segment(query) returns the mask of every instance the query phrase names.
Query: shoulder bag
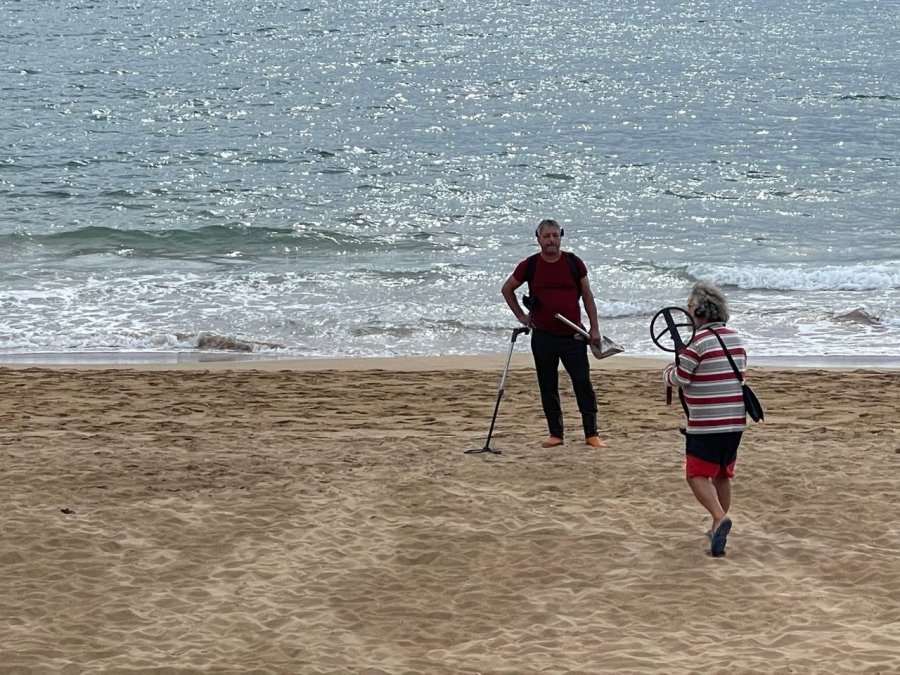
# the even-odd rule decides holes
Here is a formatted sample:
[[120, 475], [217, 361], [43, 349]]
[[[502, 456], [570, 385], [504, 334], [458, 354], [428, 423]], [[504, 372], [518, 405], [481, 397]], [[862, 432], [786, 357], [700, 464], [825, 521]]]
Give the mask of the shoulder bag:
[[721, 337], [714, 329], [709, 329], [717, 338], [734, 372], [742, 387], [742, 394], [746, 412], [756, 423], [764, 420], [764, 411], [761, 403], [749, 385], [745, 382], [740, 373], [733, 358]]

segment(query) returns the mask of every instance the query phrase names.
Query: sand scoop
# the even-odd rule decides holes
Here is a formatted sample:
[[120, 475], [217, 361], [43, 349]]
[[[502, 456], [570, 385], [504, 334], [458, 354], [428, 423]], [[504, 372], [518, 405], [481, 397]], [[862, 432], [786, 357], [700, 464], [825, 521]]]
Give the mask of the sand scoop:
[[[599, 347], [591, 344], [590, 348], [594, 356], [598, 359], [604, 359], [624, 351], [624, 348], [619, 345], [609, 338], [605, 336], [601, 336], [601, 342]], [[585, 339], [589, 339], [590, 335], [588, 331], [568, 319], [561, 314], [557, 313], [555, 317], [573, 329]]]

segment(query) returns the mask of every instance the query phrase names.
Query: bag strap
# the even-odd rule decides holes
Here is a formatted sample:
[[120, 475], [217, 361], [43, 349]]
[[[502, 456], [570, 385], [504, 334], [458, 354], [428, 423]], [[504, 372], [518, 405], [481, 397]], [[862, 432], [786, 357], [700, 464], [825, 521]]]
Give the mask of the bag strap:
[[567, 258], [570, 270], [574, 280], [578, 299], [580, 299], [582, 295], [581, 282], [581, 278], [579, 275], [579, 270], [576, 261], [575, 254], [567, 251], [565, 253]]
[[[564, 250], [563, 254], [566, 258], [575, 283], [576, 292], [579, 299], [581, 298], [582, 294], [579, 272], [576, 260], [573, 253]], [[524, 281], [528, 282], [528, 295], [533, 295], [532, 290], [532, 281], [534, 277], [540, 253], [535, 253], [527, 259], [527, 263]]]
[[708, 330], [714, 334], [718, 340], [737, 378], [743, 387], [744, 381], [734, 360], [720, 335], [713, 329], [709, 328]]
[[529, 288], [529, 295], [531, 295], [531, 285], [535, 272], [537, 264], [537, 259], [540, 254], [534, 254], [528, 257], [527, 262], [525, 273], [525, 280], [528, 284]]

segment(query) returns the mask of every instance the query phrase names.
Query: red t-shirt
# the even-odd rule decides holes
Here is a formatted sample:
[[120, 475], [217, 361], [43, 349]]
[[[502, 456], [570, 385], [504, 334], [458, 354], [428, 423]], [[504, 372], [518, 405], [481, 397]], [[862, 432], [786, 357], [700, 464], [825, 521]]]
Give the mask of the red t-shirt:
[[[587, 275], [587, 270], [583, 261], [575, 255], [562, 252], [559, 260], [553, 263], [547, 262], [539, 254], [531, 283], [531, 295], [537, 299], [537, 306], [531, 311], [532, 327], [539, 331], [559, 335], [573, 335], [573, 329], [555, 318], [555, 314], [559, 313], [571, 321], [581, 326], [581, 312], [578, 289], [569, 263], [566, 256], [573, 255], [578, 271], [580, 279]], [[528, 258], [518, 264], [512, 275], [519, 281], [525, 281], [528, 264]]]

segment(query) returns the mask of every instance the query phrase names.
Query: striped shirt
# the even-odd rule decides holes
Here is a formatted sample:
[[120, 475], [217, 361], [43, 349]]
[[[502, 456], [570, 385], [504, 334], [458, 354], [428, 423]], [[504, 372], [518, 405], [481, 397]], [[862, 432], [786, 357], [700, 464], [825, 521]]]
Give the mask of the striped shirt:
[[740, 337], [723, 323], [711, 323], [700, 327], [690, 345], [679, 353], [679, 365], [670, 364], [663, 374], [667, 385], [681, 388], [688, 408], [687, 433], [701, 434], [743, 431], [746, 427], [746, 416], [741, 387], [717, 338], [708, 328], [713, 328], [722, 338], [743, 377], [746, 371], [747, 355]]

